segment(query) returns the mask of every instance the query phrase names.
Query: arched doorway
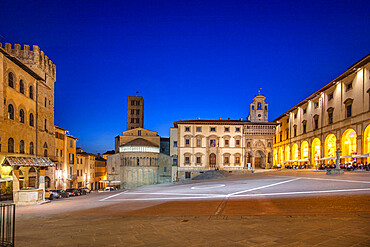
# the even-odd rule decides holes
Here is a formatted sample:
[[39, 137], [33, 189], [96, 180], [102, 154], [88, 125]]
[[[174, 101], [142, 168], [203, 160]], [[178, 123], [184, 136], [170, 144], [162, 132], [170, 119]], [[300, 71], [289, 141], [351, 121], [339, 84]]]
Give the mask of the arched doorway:
[[32, 187], [34, 188], [38, 187], [36, 183], [36, 169], [33, 167], [32, 166], [29, 170], [28, 177], [28, 187]]
[[301, 147], [301, 160], [305, 160], [302, 162], [306, 163], [308, 160], [308, 143], [309, 142], [306, 141], [302, 142]]
[[281, 165], [284, 160], [284, 154], [283, 147], [280, 147], [279, 150], [279, 162]]
[[209, 156], [209, 165], [211, 168], [215, 168], [216, 166], [216, 155], [213, 153], [212, 152]]
[[50, 188], [50, 181], [51, 181], [49, 177], [47, 176], [45, 176], [45, 187], [46, 189]]
[[319, 159], [321, 158], [321, 142], [319, 138], [315, 138], [312, 143], [312, 164], [315, 164], [316, 167], [319, 163]]
[[325, 157], [335, 157], [336, 155], [336, 138], [334, 134], [330, 134], [326, 137], [324, 146], [325, 150]]
[[289, 161], [290, 159], [290, 148], [291, 147], [287, 146], [285, 148], [285, 161]]
[[[365, 130], [364, 133], [364, 149], [363, 154], [366, 154], [370, 153], [370, 125], [368, 125]], [[370, 157], [367, 157], [366, 160], [368, 162], [370, 162]]]
[[257, 150], [255, 153], [254, 158], [254, 167], [256, 168], [260, 168], [265, 169], [266, 167], [266, 158], [265, 154], [261, 150]]
[[[357, 147], [356, 143], [357, 139], [357, 135], [355, 131], [352, 129], [348, 129], [343, 133], [342, 137], [341, 146], [342, 156], [347, 156], [351, 155], [356, 154]], [[350, 161], [350, 159], [346, 159], [345, 162]]]

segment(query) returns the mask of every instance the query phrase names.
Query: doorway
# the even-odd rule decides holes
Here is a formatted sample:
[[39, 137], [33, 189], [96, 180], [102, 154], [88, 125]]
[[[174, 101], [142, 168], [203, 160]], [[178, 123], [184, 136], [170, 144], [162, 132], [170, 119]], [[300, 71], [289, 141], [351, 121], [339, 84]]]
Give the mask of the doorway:
[[216, 166], [216, 155], [213, 153], [211, 153], [209, 157], [209, 162], [210, 168], [215, 168]]

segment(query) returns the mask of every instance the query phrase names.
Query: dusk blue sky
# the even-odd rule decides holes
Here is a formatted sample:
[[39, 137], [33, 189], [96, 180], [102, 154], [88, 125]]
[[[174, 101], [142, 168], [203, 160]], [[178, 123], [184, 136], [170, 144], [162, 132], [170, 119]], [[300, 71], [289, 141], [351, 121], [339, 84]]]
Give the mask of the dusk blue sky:
[[55, 124], [69, 130], [71, 134], [79, 138], [78, 145], [88, 152], [101, 153], [114, 148], [114, 138], [126, 129], [126, 97], [139, 91], [145, 102], [145, 128], [158, 132], [160, 136], [168, 137], [172, 121], [199, 118], [219, 119], [218, 117], [235, 119], [246, 118], [249, 114], [249, 105], [260, 86], [269, 104], [269, 121], [274, 119], [342, 73], [351, 65], [369, 53], [370, 35], [370, 9], [368, 1], [177, 1], [173, 0], [143, 1], [5, 1], [0, 2], [0, 43], [37, 44], [57, 66], [57, 80], [55, 84]]

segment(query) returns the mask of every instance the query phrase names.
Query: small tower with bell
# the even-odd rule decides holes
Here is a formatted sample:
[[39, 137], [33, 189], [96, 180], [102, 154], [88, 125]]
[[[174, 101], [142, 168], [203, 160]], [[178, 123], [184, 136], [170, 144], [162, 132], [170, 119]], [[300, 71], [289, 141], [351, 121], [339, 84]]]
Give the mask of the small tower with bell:
[[254, 99], [253, 97], [253, 101], [250, 105], [250, 116], [249, 114], [248, 120], [252, 122], [268, 122], [268, 105], [265, 101], [266, 97], [263, 95], [261, 95], [261, 89], [263, 88], [259, 88], [258, 95], [255, 95]]

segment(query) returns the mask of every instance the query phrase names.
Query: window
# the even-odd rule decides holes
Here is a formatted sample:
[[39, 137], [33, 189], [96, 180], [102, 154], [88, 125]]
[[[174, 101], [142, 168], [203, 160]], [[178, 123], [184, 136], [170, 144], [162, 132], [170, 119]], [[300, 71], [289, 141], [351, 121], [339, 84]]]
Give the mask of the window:
[[346, 108], [346, 117], [348, 118], [352, 116], [352, 105], [347, 105]]
[[47, 107], [47, 98], [45, 96], [44, 101], [44, 107]]
[[70, 146], [72, 149], [73, 145], [73, 140], [70, 140]]
[[329, 112], [328, 115], [328, 123], [331, 124], [333, 123], [333, 112]]
[[215, 132], [216, 130], [216, 128], [215, 127], [211, 127], [210, 130], [211, 132]]
[[24, 142], [22, 139], [20, 142], [20, 153], [23, 154], [25, 153], [25, 147]]
[[190, 157], [186, 156], [188, 157], [185, 157], [185, 164], [189, 164], [190, 162]]
[[229, 132], [230, 131], [229, 127], [225, 127], [225, 132]]
[[198, 138], [196, 141], [196, 145], [197, 147], [201, 147], [201, 139]]
[[35, 99], [34, 98], [33, 86], [30, 86], [29, 89], [29, 96], [31, 99]]
[[47, 157], [48, 155], [47, 149], [45, 149], [44, 152], [44, 157]]
[[236, 146], [240, 146], [240, 140], [236, 140]]
[[215, 139], [211, 139], [210, 142], [210, 147], [216, 147], [216, 140]]
[[330, 93], [328, 96], [328, 101], [332, 100], [333, 98], [333, 93]]
[[257, 106], [257, 110], [261, 110], [262, 108], [261, 103], [258, 103]]
[[134, 123], [135, 119], [133, 118], [131, 118], [131, 123]]
[[314, 105], [314, 107], [315, 109], [319, 107], [319, 102], [315, 102]]
[[61, 149], [60, 152], [60, 157], [63, 157], [63, 153]]
[[79, 170], [77, 170], [77, 176], [81, 176], [79, 174]]
[[289, 139], [289, 129], [287, 129], [286, 132], [286, 139]]
[[224, 157], [224, 162], [225, 164], [229, 164], [229, 157]]
[[136, 112], [135, 111], [134, 109], [131, 109], [131, 113], [132, 115]]
[[185, 179], [190, 179], [191, 177], [191, 172], [185, 172]]
[[306, 133], [306, 120], [302, 122], [302, 126], [303, 124], [302, 128], [303, 126], [303, 133]]
[[139, 106], [140, 106], [140, 101], [136, 101], [136, 105]]
[[297, 113], [294, 113], [294, 119], [298, 118], [297, 117]]
[[252, 106], [252, 110], [254, 110], [254, 106]]
[[140, 110], [136, 110], [136, 114], [139, 115], [140, 114]]
[[267, 106], [265, 106], [265, 110], [267, 110]]
[[8, 77], [8, 83], [9, 87], [15, 88], [14, 87], [14, 74], [11, 72], [9, 72]]
[[139, 118], [136, 118], [136, 123], [139, 123], [140, 122]]
[[281, 130], [279, 135], [280, 137], [280, 143], [282, 140], [282, 131]]
[[305, 109], [307, 108], [303, 109], [303, 114], [306, 114], [307, 109]]
[[258, 117], [261, 117], [261, 114], [258, 114]]
[[173, 159], [173, 165], [176, 166], [177, 166], [177, 159]]
[[25, 92], [24, 88], [24, 84], [23, 80], [20, 80], [20, 93], [24, 94]]
[[346, 91], [348, 91], [352, 89], [352, 82], [346, 85]]
[[349, 98], [348, 99], [344, 101], [346, 111], [345, 115], [347, 119], [348, 118], [352, 116], [352, 107], [353, 99]]
[[25, 117], [24, 114], [25, 116], [23, 109], [21, 109], [19, 115], [21, 124], [22, 123], [26, 122], [25, 121]]
[[240, 132], [240, 128], [238, 126], [236, 129], [236, 132]]
[[297, 135], [297, 127], [298, 126], [294, 125], [294, 137], [298, 136]]
[[9, 138], [8, 141], [8, 153], [14, 153], [14, 139], [13, 138]]
[[45, 119], [44, 122], [44, 128], [46, 132], [47, 130], [47, 119]]
[[201, 157], [196, 157], [196, 162], [197, 164], [201, 164]]
[[14, 120], [14, 108], [12, 104], [9, 104], [8, 107], [8, 118]]
[[202, 128], [200, 127], [196, 127], [196, 131], [199, 132], [203, 131], [202, 130]]
[[137, 166], [141, 165], [140, 164], [140, 160], [141, 159], [137, 158]]
[[316, 119], [314, 119], [314, 128], [317, 129], [318, 129], [318, 118]]
[[286, 123], [289, 123], [289, 118], [287, 118], [286, 121]]
[[188, 146], [190, 145], [190, 140], [189, 139], [185, 139], [185, 145]]
[[190, 132], [190, 127], [185, 127], [185, 132]]
[[135, 105], [135, 101], [133, 100], [131, 100], [131, 105], [134, 106]]
[[235, 157], [235, 162], [236, 164], [240, 164], [240, 157], [236, 156], [238, 157]]
[[69, 164], [74, 164], [74, 154], [73, 153], [69, 153]]
[[56, 149], [56, 157], [60, 156], [59, 155], [59, 151], [60, 150]]
[[167, 167], [162, 167], [164, 168], [163, 171], [163, 172], [167, 172]]
[[34, 146], [33, 142], [30, 142], [30, 147], [29, 145], [30, 150], [31, 151], [29, 151], [31, 155], [34, 155]]
[[34, 116], [31, 112], [29, 118], [29, 124], [30, 126], [34, 126]]
[[141, 136], [141, 130], [138, 130], [138, 136]]
[[229, 140], [225, 140], [225, 146], [228, 147], [229, 145]]
[[173, 143], [173, 147], [177, 147], [177, 141], [174, 141]]
[[43, 148], [48, 148], [48, 146], [46, 142], [45, 142], [43, 146]]

